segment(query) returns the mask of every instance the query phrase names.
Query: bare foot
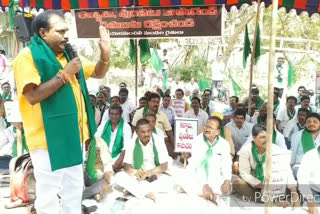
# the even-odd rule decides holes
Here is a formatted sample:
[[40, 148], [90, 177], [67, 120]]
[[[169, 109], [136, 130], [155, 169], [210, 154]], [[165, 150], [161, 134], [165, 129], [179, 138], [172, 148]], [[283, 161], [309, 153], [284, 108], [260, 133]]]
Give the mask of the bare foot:
[[100, 202], [102, 198], [100, 194], [99, 193], [93, 196], [93, 198], [98, 202]]
[[154, 201], [155, 201], [156, 197], [155, 197], [154, 193], [148, 193], [145, 197], [150, 199]]
[[183, 188], [179, 187], [177, 191], [179, 193], [186, 193]]

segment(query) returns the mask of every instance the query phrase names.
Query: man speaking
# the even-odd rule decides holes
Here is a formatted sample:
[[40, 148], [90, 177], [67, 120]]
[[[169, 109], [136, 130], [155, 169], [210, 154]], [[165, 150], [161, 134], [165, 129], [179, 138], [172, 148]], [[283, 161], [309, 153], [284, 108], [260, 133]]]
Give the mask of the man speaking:
[[[36, 183], [36, 196], [35, 207], [38, 214], [48, 213], [53, 214], [81, 214], [81, 202], [83, 186], [82, 153], [81, 144], [90, 140], [96, 130], [93, 111], [91, 106], [88, 92], [85, 81], [88, 77], [103, 78], [108, 70], [110, 51], [110, 38], [104, 27], [99, 26], [100, 40], [99, 44], [101, 52], [100, 58], [96, 65], [85, 63], [81, 64], [78, 57], [73, 58], [64, 50], [68, 40], [67, 34], [68, 28], [63, 15], [55, 11], [45, 11], [33, 19], [32, 28], [35, 35], [31, 40], [31, 45], [21, 51], [14, 61], [14, 72], [18, 93], [18, 99], [25, 131], [25, 135], [33, 164]], [[80, 74], [77, 80], [76, 73]]]

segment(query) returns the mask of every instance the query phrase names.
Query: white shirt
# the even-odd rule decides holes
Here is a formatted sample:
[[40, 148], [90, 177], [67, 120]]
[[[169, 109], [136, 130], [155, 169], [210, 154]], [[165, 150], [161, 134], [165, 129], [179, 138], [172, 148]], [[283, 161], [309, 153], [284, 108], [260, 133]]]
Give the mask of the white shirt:
[[319, 168], [320, 164], [320, 159], [319, 154], [317, 148], [316, 148], [307, 152], [302, 159], [301, 164], [298, 171], [297, 177], [299, 185], [299, 189], [303, 195], [303, 196], [308, 197], [312, 196], [312, 192], [311, 189], [316, 190], [314, 191], [320, 192], [320, 183], [319, 185], [320, 177], [320, 172]]
[[239, 129], [236, 125], [234, 121], [230, 121], [226, 126], [231, 132], [232, 137], [235, 147], [235, 151], [238, 152], [243, 144], [247, 141], [248, 137], [250, 136], [252, 131], [252, 126], [253, 128], [254, 124], [244, 121], [244, 122], [241, 128]]
[[[145, 145], [142, 144], [140, 140], [139, 139], [139, 143], [142, 149], [143, 153], [143, 163], [142, 168], [145, 170], [150, 170], [156, 167], [154, 159], [153, 144], [152, 137], [149, 142]], [[161, 164], [165, 163], [169, 161], [169, 158], [166, 146], [164, 141], [165, 140], [160, 138], [156, 135], [152, 134], [156, 148], [158, 153], [159, 163]], [[133, 152], [135, 147], [136, 141], [136, 137], [132, 138], [130, 143], [128, 144], [127, 145], [126, 151], [124, 159], [124, 163], [130, 164], [130, 165], [134, 166], [134, 159]]]
[[[253, 187], [254, 187], [261, 183], [261, 181], [255, 177], [255, 174], [256, 162], [254, 159], [252, 152], [252, 143], [248, 143], [243, 146], [239, 152], [239, 170], [241, 178]], [[294, 178], [293, 173], [291, 169], [289, 163], [288, 165], [288, 169], [289, 173], [287, 182], [288, 188], [295, 187], [296, 187], [296, 182]], [[273, 143], [271, 147], [272, 153], [272, 155], [282, 154], [290, 151], [286, 151], [274, 144]], [[266, 160], [263, 165], [264, 173], [265, 175], [266, 171]], [[264, 154], [258, 154], [260, 161], [263, 155]]]
[[1, 132], [5, 130], [6, 129], [6, 125], [7, 125], [3, 117], [4, 116], [0, 116], [0, 134], [1, 136]]
[[[286, 145], [284, 136], [277, 130], [276, 131], [277, 135], [276, 136], [276, 140], [275, 144], [281, 148], [282, 149], [283, 149], [287, 150], [287, 146]], [[252, 142], [253, 138], [252, 139], [252, 134], [250, 134], [250, 135], [245, 143], [242, 147], [243, 147], [247, 144]]]
[[176, 116], [175, 110], [170, 106], [169, 105], [166, 109], [163, 105], [164, 104], [161, 104], [160, 109], [161, 111], [165, 113], [169, 122], [172, 127], [173, 127], [175, 118]]
[[0, 156], [11, 156], [12, 154], [12, 146], [15, 139], [16, 135], [13, 131], [13, 126], [10, 126], [0, 133]]
[[201, 109], [199, 109], [199, 111], [198, 115], [195, 115], [194, 111], [195, 110], [192, 109], [188, 110], [188, 111], [184, 113], [183, 117], [188, 118], [193, 118], [198, 119], [198, 133], [200, 132], [200, 128], [204, 127], [205, 126], [207, 121], [209, 117], [207, 113]]
[[[280, 126], [282, 130], [284, 130], [286, 126], [290, 119], [287, 112], [287, 108], [286, 106], [282, 108], [278, 111], [278, 113], [276, 119], [280, 121]], [[295, 119], [297, 116], [297, 112], [299, 111], [295, 110], [294, 115], [292, 119]]]
[[217, 144], [212, 147], [212, 152], [213, 154], [209, 161], [208, 179], [205, 171], [201, 165], [202, 160], [205, 158], [208, 147], [203, 138], [203, 133], [196, 137], [194, 142], [192, 146], [191, 158], [189, 159], [189, 163], [187, 169], [193, 174], [194, 174], [201, 187], [206, 184], [209, 184], [210, 187], [219, 187], [219, 190], [225, 180], [231, 180], [232, 174], [232, 162], [230, 154], [230, 148], [229, 144], [226, 140], [221, 137], [219, 137]]
[[[309, 105], [309, 106], [308, 110], [315, 113], [318, 113], [317, 109], [316, 108], [316, 107]], [[299, 108], [301, 108], [301, 104], [295, 106], [295, 109], [298, 113]]]
[[189, 82], [184, 89], [189, 91], [192, 92], [195, 90], [199, 90], [199, 88], [198, 83], [194, 82], [193, 84], [190, 82]]
[[221, 81], [223, 80], [223, 76], [222, 74], [224, 71], [225, 66], [223, 62], [220, 63], [216, 61], [217, 62], [212, 63], [211, 68], [212, 76], [212, 80], [217, 81]]
[[294, 133], [299, 131], [299, 128], [297, 124], [299, 123], [298, 120], [297, 116], [296, 118], [293, 119], [288, 121], [288, 122], [286, 126], [283, 131], [283, 133], [284, 137], [288, 139], [289, 140], [291, 140], [291, 138]]
[[129, 116], [130, 114], [135, 108], [134, 104], [132, 103], [127, 99], [126, 102], [125, 101], [122, 105], [121, 103], [122, 111], [123, 109], [122, 117], [124, 120], [124, 121], [128, 123], [129, 121], [130, 123], [130, 116]]
[[[125, 150], [126, 146], [131, 140], [132, 133], [131, 128], [128, 124], [129, 123], [124, 122], [123, 125], [123, 141], [124, 147], [123, 145], [122, 151]], [[112, 151], [113, 147], [116, 137], [118, 129], [118, 125], [112, 133], [111, 131], [110, 143], [108, 147], [110, 154], [112, 154]], [[95, 136], [103, 138], [102, 137], [103, 131], [106, 124], [106, 122], [102, 123], [101, 124], [98, 128], [96, 133]], [[112, 159], [113, 161], [113, 163], [117, 160], [120, 155], [120, 153], [118, 156]]]
[[178, 89], [182, 89], [183, 91], [184, 87], [183, 84], [180, 82], [178, 82], [178, 85], [175, 81], [171, 83], [170, 88], [171, 89], [170, 92], [171, 94], [175, 94], [176, 90]]
[[[291, 149], [290, 149], [292, 152], [291, 161], [291, 165], [299, 165], [301, 162], [304, 155], [304, 154], [301, 141], [302, 131], [303, 133], [304, 129], [302, 130], [297, 132], [292, 135], [291, 142]], [[320, 134], [318, 134], [318, 135], [314, 141], [315, 145], [315, 147], [318, 147], [320, 144]]]

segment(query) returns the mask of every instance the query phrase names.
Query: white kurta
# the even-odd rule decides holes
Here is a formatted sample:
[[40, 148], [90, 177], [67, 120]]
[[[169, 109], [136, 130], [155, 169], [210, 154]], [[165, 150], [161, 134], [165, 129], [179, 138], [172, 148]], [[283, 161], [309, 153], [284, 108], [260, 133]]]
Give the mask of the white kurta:
[[318, 152], [317, 148], [316, 148], [309, 151], [303, 156], [298, 172], [297, 177], [299, 185], [299, 189], [303, 195], [304, 197], [308, 197], [312, 196], [312, 192], [311, 189], [316, 190], [314, 191], [320, 192], [320, 183], [319, 185], [320, 177], [320, 172], [319, 168], [320, 164], [320, 156]]
[[204, 169], [201, 165], [202, 160], [205, 158], [208, 147], [203, 138], [203, 133], [196, 138], [192, 147], [191, 157], [187, 168], [187, 172], [189, 179], [179, 179], [178, 184], [189, 194], [193, 195], [197, 195], [202, 194], [202, 189], [205, 184], [208, 184], [216, 194], [221, 194], [221, 186], [225, 180], [231, 181], [232, 173], [232, 162], [230, 154], [230, 146], [228, 142], [224, 139], [220, 137], [216, 145], [212, 147], [212, 152], [213, 154], [211, 158], [209, 158], [209, 164], [208, 177]]
[[[280, 121], [280, 125], [282, 130], [284, 130], [286, 126], [290, 120], [290, 119], [287, 112], [287, 107], [283, 107], [285, 108], [281, 108], [278, 113], [276, 119]], [[293, 118], [292, 118], [293, 120], [296, 119], [298, 110], [295, 110], [295, 112]]]

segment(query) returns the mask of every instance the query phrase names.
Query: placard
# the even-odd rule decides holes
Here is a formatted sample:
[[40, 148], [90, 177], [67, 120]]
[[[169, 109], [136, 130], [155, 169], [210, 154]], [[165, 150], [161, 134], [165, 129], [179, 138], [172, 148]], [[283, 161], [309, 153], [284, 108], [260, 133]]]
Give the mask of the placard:
[[6, 101], [4, 104], [6, 114], [6, 118], [8, 122], [22, 122], [21, 113], [20, 115], [19, 105], [17, 101]]
[[221, 36], [222, 9], [222, 5], [205, 5], [201, 6], [186, 6], [164, 7], [143, 7], [121, 8], [75, 10], [75, 19], [78, 38], [99, 38], [99, 25], [105, 26], [106, 29], [109, 30], [111, 38], [154, 38], [177, 37], [204, 37]]
[[185, 112], [185, 105], [186, 101], [183, 99], [171, 99], [171, 104], [170, 104], [171, 106], [174, 110], [176, 114], [176, 117], [183, 117], [183, 116]]
[[198, 133], [198, 119], [186, 118], [176, 118], [175, 121], [175, 152], [179, 152], [190, 153], [192, 149], [192, 144], [194, 143], [194, 139], [197, 137]]
[[[291, 155], [291, 151], [289, 151], [283, 150], [283, 153], [279, 154], [274, 154], [272, 155], [271, 174], [271, 195], [273, 199], [277, 197], [278, 196], [285, 195], [288, 182], [289, 173], [293, 173], [290, 166]], [[266, 198], [265, 192], [264, 188], [263, 198]]]

